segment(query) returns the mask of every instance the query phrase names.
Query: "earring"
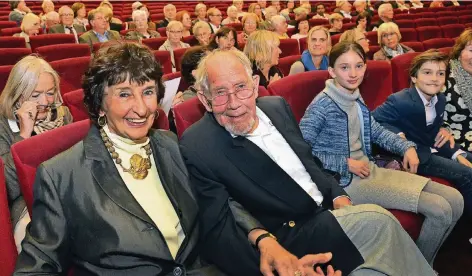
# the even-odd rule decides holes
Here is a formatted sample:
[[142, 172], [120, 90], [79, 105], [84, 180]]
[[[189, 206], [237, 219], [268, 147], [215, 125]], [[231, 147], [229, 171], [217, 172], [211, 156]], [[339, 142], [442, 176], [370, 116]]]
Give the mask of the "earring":
[[104, 127], [106, 125], [107, 121], [106, 116], [104, 115], [102, 115], [98, 117], [97, 122], [100, 127]]
[[154, 120], [158, 119], [160, 114], [158, 110], [156, 110], [155, 113], [155, 119]]

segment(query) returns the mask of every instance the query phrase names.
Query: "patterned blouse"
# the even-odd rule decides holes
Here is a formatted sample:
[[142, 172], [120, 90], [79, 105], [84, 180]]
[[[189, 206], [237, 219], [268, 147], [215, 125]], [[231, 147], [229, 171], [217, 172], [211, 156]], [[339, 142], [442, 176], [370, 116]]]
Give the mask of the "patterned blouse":
[[458, 91], [458, 87], [456, 85], [456, 81], [452, 72], [448, 80], [448, 88], [445, 92], [447, 104], [446, 105], [444, 115], [444, 121], [449, 124], [456, 141], [458, 143], [462, 146], [462, 148], [468, 151], [472, 151], [472, 115], [469, 109], [465, 104], [463, 99], [461, 95], [461, 91]]

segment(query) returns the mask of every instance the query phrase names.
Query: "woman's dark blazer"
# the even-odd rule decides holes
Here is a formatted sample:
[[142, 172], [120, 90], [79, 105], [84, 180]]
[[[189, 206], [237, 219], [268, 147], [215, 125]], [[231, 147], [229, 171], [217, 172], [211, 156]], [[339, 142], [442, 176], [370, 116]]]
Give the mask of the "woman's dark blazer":
[[[93, 125], [86, 138], [65, 152], [42, 164], [38, 167], [34, 189], [34, 197], [32, 221], [28, 227], [21, 254], [18, 259], [15, 275], [26, 275], [65, 274], [72, 265], [75, 275], [221, 275], [211, 269], [208, 273], [201, 270], [189, 271], [198, 266], [197, 248], [198, 234], [197, 214], [198, 210], [196, 201], [189, 185], [187, 171], [180, 154], [175, 135], [165, 131], [151, 130], [150, 135], [152, 151], [161, 181], [177, 213], [186, 236], [174, 260], [158, 228], [128, 190], [100, 137], [99, 129]], [[154, 207], [159, 208], [159, 200]]]

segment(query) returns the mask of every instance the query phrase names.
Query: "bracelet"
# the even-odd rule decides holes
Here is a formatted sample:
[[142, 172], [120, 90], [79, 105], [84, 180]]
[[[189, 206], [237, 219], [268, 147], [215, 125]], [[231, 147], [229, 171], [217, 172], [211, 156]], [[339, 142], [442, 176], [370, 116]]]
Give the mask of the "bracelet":
[[277, 240], [277, 238], [272, 234], [268, 232], [263, 234], [262, 234], [259, 236], [257, 238], [255, 242], [254, 248], [258, 249], [258, 245], [261, 240], [265, 238], [269, 237], [275, 240], [276, 242]]

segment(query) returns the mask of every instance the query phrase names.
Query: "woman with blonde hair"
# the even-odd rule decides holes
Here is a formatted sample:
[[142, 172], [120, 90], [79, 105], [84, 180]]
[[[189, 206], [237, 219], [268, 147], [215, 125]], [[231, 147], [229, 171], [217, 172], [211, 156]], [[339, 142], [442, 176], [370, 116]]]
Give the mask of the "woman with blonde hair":
[[308, 33], [307, 40], [307, 49], [303, 51], [300, 60], [292, 64], [289, 75], [292, 75], [308, 71], [321, 70], [327, 70], [329, 66], [328, 54], [331, 48], [331, 38], [329, 33], [327, 29], [321, 26], [314, 26]]
[[263, 21], [264, 19], [263, 13], [260, 4], [256, 3], [253, 3], [249, 5], [248, 9], [248, 13], [252, 13], [256, 14], [259, 20], [259, 21]]
[[200, 21], [207, 22], [207, 9], [206, 5], [202, 3], [198, 3], [195, 7], [195, 14], [197, 18], [191, 23], [194, 25]]
[[365, 53], [369, 52], [369, 40], [368, 40], [363, 32], [356, 28], [357, 29], [353, 29], [345, 31], [341, 36], [339, 40], [339, 42], [345, 41], [354, 42], [355, 42], [361, 45]]
[[258, 24], [262, 21], [260, 21], [258, 16], [254, 13], [247, 13], [242, 19], [243, 31], [237, 35], [237, 40], [238, 44], [245, 43], [250, 34], [257, 30]]
[[337, 13], [334, 13], [330, 15], [328, 21], [330, 25], [330, 27], [329, 32], [331, 36], [338, 34], [339, 34], [342, 32], [343, 22], [343, 17], [341, 14]]
[[388, 22], [380, 25], [377, 31], [378, 35], [378, 43], [382, 48], [373, 55], [373, 60], [382, 60], [389, 61], [393, 58], [402, 54], [410, 52], [414, 52], [414, 50], [400, 43], [401, 38], [401, 34], [397, 25], [392, 22]]
[[32, 13], [27, 13], [24, 17], [20, 27], [22, 31], [23, 32], [15, 34], [12, 36], [18, 37], [22, 37], [25, 39], [26, 45], [27, 48], [31, 48], [30, 43], [30, 36], [34, 36], [38, 34], [39, 34], [39, 30], [41, 27], [40, 18], [36, 15]]
[[280, 41], [277, 35], [273, 32], [264, 30], [253, 32], [248, 38], [244, 50], [244, 52], [249, 59], [251, 61], [254, 75], [259, 75], [260, 78], [259, 85], [267, 88], [268, 85], [282, 78], [283, 74], [277, 66], [279, 61], [279, 56], [281, 52], [279, 47]]
[[0, 97], [0, 158], [4, 161], [9, 205], [15, 240], [18, 251], [21, 251], [21, 242], [25, 234], [25, 229], [30, 220], [20, 189], [12, 156], [10, 150], [12, 145], [20, 141], [67, 124], [72, 122], [72, 117], [67, 107], [61, 106], [63, 102], [59, 90], [59, 76], [45, 60], [35, 56], [27, 56], [20, 60], [12, 69], [4, 89]]
[[176, 72], [175, 60], [173, 51], [178, 49], [185, 48], [189, 48], [190, 45], [181, 41], [184, 28], [182, 23], [178, 21], [172, 20], [174, 21], [170, 21], [166, 28], [167, 39], [164, 43], [158, 50], [163, 51], [168, 51], [170, 52], [172, 67], [172, 72]]
[[74, 24], [77, 24], [82, 25], [86, 28], [89, 24], [88, 20], [87, 15], [85, 4], [84, 4], [80, 2], [75, 2], [71, 7], [74, 13]]

